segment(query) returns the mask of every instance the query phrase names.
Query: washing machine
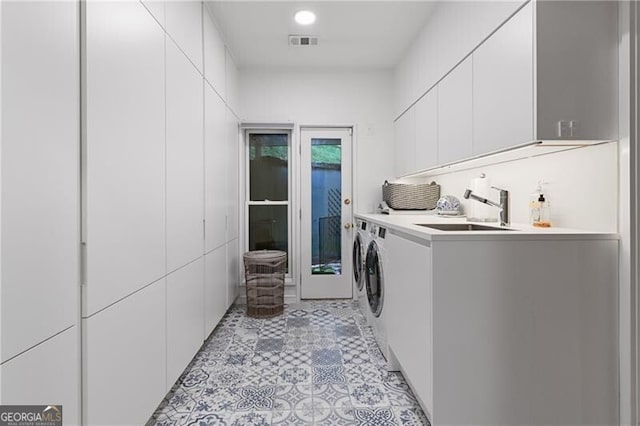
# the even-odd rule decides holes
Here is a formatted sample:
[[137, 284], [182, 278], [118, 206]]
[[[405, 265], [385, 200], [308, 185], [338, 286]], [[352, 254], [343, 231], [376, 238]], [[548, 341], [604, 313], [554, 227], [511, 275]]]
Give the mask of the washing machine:
[[374, 226], [375, 230], [375, 237], [368, 243], [365, 260], [365, 285], [369, 324], [372, 328], [379, 347], [386, 359], [389, 360], [389, 353], [387, 341], [387, 334], [384, 309], [385, 288], [384, 265], [385, 253], [384, 244], [387, 230], [383, 227]]
[[365, 287], [365, 260], [367, 247], [371, 240], [371, 236], [370, 232], [371, 224], [363, 220], [357, 219], [356, 222], [356, 231], [354, 239], [352, 254], [353, 270], [353, 274], [355, 291], [361, 312], [367, 318], [368, 305]]

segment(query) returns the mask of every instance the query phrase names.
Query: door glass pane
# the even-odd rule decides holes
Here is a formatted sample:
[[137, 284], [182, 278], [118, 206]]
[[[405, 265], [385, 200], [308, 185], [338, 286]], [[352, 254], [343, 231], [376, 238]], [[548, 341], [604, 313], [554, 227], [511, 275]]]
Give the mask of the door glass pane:
[[341, 254], [341, 237], [342, 227], [341, 213], [342, 207], [341, 198], [341, 166], [342, 160], [341, 139], [311, 139], [311, 175], [312, 239], [312, 274], [331, 274], [338, 275], [342, 273]]
[[249, 149], [250, 171], [249, 175], [250, 185], [250, 201], [287, 201], [288, 199], [288, 134], [250, 134], [249, 141]]
[[287, 214], [288, 206], [284, 205], [253, 205], [249, 207], [249, 250], [263, 250], [263, 249], [288, 251], [288, 227]]

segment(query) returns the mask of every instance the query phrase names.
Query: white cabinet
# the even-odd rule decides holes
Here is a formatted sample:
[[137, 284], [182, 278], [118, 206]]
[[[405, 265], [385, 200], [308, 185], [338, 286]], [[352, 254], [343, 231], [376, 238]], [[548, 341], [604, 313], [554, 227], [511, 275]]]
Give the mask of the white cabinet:
[[530, 2], [473, 53], [473, 154], [482, 154], [533, 140], [534, 134], [533, 125], [533, 7]]
[[166, 333], [165, 296], [166, 286], [164, 278], [108, 308], [84, 320], [83, 391], [84, 416], [83, 423], [87, 425], [140, 425], [146, 422], [165, 396], [167, 390], [166, 371]]
[[224, 99], [226, 95], [225, 89], [226, 83], [226, 52], [225, 45], [206, 7], [203, 11], [204, 50], [204, 64], [205, 78], [220, 96]]
[[200, 73], [203, 73], [203, 27], [202, 18], [203, 6], [201, 1], [187, 0], [167, 0], [165, 3], [165, 11], [166, 31], [196, 67]]
[[550, 235], [532, 240], [530, 236], [510, 238], [469, 236], [418, 238], [388, 227], [385, 310], [388, 314], [390, 348], [423, 407], [430, 415], [431, 424], [542, 424], [553, 425], [582, 424], [586, 418], [593, 424], [617, 424], [617, 271], [618, 241], [610, 235], [584, 236], [572, 239]]
[[438, 163], [438, 106], [439, 88], [435, 87], [427, 93], [415, 104], [415, 170], [425, 169]]
[[164, 28], [165, 24], [165, 0], [141, 0], [142, 3], [163, 28]]
[[203, 145], [203, 78], [171, 40], [167, 38], [166, 49], [166, 135], [167, 228], [167, 271], [174, 271], [202, 255], [203, 251]]
[[78, 4], [73, 2], [2, 2], [1, 66], [2, 70], [1, 125], [1, 174], [2, 221], [0, 234], [2, 239], [0, 317], [1, 353], [0, 361], [5, 361], [57, 333], [77, 323], [79, 304], [79, 83]]
[[[559, 139], [575, 139], [614, 140], [618, 139], [618, 6], [622, 2], [600, 1], [536, 1], [536, 23], [535, 31], [536, 85], [536, 139], [542, 140]], [[564, 128], [565, 134], [558, 135], [559, 120], [575, 122], [569, 129]]]
[[401, 176], [416, 170], [416, 116], [415, 109], [411, 108], [396, 120], [394, 124], [395, 158], [395, 172], [396, 176]]
[[240, 270], [243, 260], [239, 253], [239, 239], [235, 239], [226, 244], [227, 252], [227, 274], [228, 272], [227, 281], [227, 301], [226, 306], [227, 308], [232, 305], [238, 296], [238, 291], [241, 279]]
[[535, 140], [613, 140], [617, 139], [617, 3], [605, 1], [536, 1], [526, 5], [473, 53], [473, 154], [481, 154]]
[[473, 115], [472, 108], [472, 93], [473, 71], [472, 60], [469, 56], [438, 84], [438, 164], [444, 164], [472, 156], [473, 131], [472, 126]]
[[239, 213], [239, 173], [240, 169], [239, 164], [240, 159], [239, 156], [239, 122], [233, 111], [227, 108], [226, 113], [226, 135], [227, 145], [226, 158], [227, 164], [226, 168], [227, 172], [227, 194], [226, 198], [227, 230], [227, 241], [230, 241], [238, 237], [239, 227], [238, 219]]
[[0, 366], [0, 404], [9, 405], [50, 404], [63, 405], [63, 419], [65, 425], [80, 425], [80, 362], [79, 327], [74, 326], [5, 363]]
[[204, 284], [204, 301], [205, 337], [210, 334], [224, 315], [229, 305], [227, 295], [227, 285], [229, 274], [227, 263], [227, 245], [217, 248], [204, 256], [205, 269]]
[[204, 151], [205, 173], [204, 195], [205, 205], [205, 254], [221, 246], [226, 242], [227, 210], [226, 202], [229, 197], [229, 191], [227, 187], [227, 169], [232, 167], [234, 163], [230, 164], [227, 152], [230, 148], [228, 141], [228, 131], [226, 109], [223, 101], [211, 87], [205, 84], [205, 138]]
[[86, 31], [84, 56], [86, 63], [86, 102], [84, 115], [86, 132], [84, 174], [87, 256], [87, 277], [85, 315], [90, 315], [165, 275], [165, 119], [164, 32], [140, 2], [86, 2]]
[[166, 280], [167, 332], [167, 391], [169, 390], [202, 345], [205, 335], [203, 319], [204, 315], [203, 290], [204, 278], [204, 260], [200, 258], [167, 276]]
[[225, 48], [225, 70], [226, 74], [225, 95], [227, 106], [237, 114], [239, 113], [238, 108], [238, 71], [234, 60], [229, 50]]
[[416, 395], [430, 413], [433, 406], [433, 370], [432, 357], [433, 353], [432, 330], [432, 286], [431, 249], [427, 241], [413, 240], [388, 232], [386, 246], [389, 259], [387, 266], [387, 297], [386, 306], [388, 329], [395, 331], [388, 334], [389, 347], [398, 360]]

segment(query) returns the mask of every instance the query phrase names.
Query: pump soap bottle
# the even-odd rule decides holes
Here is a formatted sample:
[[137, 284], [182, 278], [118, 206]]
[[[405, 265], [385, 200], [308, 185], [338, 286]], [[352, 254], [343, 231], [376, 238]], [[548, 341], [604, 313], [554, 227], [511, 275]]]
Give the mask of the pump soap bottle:
[[530, 224], [536, 227], [551, 227], [550, 216], [549, 203], [543, 192], [542, 187], [543, 182], [539, 181], [535, 192], [532, 193], [529, 200], [529, 214]]

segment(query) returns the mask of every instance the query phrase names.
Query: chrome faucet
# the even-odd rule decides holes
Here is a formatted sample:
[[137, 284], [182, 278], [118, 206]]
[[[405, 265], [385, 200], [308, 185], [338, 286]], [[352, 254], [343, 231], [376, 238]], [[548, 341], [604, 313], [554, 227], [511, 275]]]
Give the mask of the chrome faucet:
[[490, 205], [499, 209], [500, 211], [500, 226], [508, 226], [510, 222], [509, 219], [509, 191], [493, 186], [490, 188], [500, 191], [500, 202], [499, 204], [485, 198], [473, 194], [471, 190], [467, 189], [464, 194], [464, 198], [467, 199], [471, 198], [482, 203]]

